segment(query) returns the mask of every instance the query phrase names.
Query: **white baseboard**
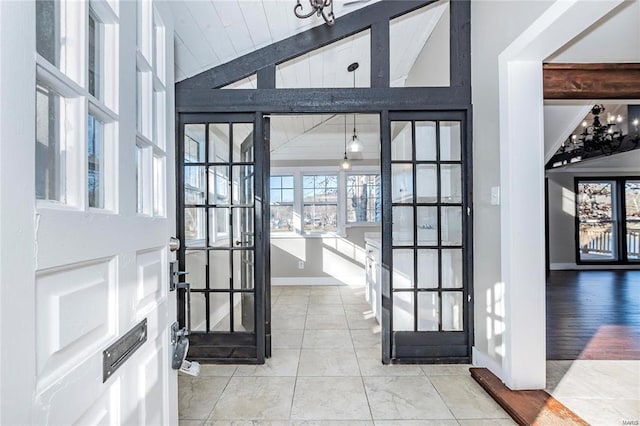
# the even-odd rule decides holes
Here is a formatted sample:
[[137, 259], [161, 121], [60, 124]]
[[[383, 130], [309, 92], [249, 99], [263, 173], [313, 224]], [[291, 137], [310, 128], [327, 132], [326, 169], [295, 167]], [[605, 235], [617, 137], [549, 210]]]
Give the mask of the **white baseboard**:
[[476, 367], [486, 368], [503, 381], [503, 372], [502, 365], [492, 358], [487, 354], [481, 351], [474, 346], [472, 349], [472, 364]]
[[339, 280], [333, 277], [271, 277], [271, 284], [277, 286], [309, 285], [327, 285], [334, 286], [338, 285], [345, 286], [349, 285], [350, 280], [344, 280], [346, 281]]
[[599, 265], [578, 265], [575, 263], [550, 263], [550, 270], [604, 270], [602, 269], [611, 270], [640, 270], [640, 264], [636, 265], [605, 265], [607, 264]]

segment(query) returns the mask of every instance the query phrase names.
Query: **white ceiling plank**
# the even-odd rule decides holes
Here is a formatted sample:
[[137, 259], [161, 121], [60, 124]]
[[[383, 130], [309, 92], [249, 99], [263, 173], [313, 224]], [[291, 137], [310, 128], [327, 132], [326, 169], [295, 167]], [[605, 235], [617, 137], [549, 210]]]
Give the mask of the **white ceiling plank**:
[[[287, 18], [283, 16], [283, 7], [282, 2], [274, 1], [267, 1], [262, 2], [267, 22], [273, 41], [281, 40], [295, 33], [295, 30]], [[290, 13], [293, 14], [293, 7], [291, 7]]]
[[253, 41], [241, 10], [238, 1], [217, 1], [213, 3], [222, 23], [228, 34], [237, 54], [240, 56], [255, 50], [255, 45]]
[[222, 22], [212, 2], [208, 1], [199, 1], [186, 1], [184, 2], [193, 17], [193, 19], [197, 25], [197, 28], [193, 26], [186, 30], [193, 32], [200, 30], [197, 34], [198, 42], [208, 44], [216, 54], [217, 61], [214, 66], [224, 63], [227, 59], [235, 57], [237, 53], [233, 47], [229, 35]]
[[176, 35], [174, 39], [175, 54], [174, 61], [176, 65], [183, 71], [183, 75], [187, 73], [183, 70], [191, 70], [198, 69], [202, 66], [200, 65], [195, 57], [191, 52], [184, 44], [180, 37]]
[[248, 28], [250, 35], [256, 49], [271, 44], [273, 40], [267, 20], [267, 17], [263, 5], [265, 3], [254, 1], [241, 1], [239, 5], [246, 24]]
[[177, 57], [181, 54], [180, 50], [188, 50], [193, 56], [200, 66], [210, 63], [212, 59], [217, 59], [216, 54], [207, 43], [203, 43], [200, 34], [200, 30], [194, 22], [194, 18], [186, 7], [179, 7], [171, 2], [174, 16], [175, 31], [182, 42], [182, 46], [176, 53]]

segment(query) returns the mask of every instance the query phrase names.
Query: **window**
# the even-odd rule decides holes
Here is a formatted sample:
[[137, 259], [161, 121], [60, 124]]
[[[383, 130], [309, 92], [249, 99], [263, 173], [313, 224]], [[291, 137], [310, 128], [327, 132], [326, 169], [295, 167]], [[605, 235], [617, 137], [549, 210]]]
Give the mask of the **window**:
[[308, 232], [333, 232], [337, 230], [337, 199], [338, 187], [336, 175], [305, 175], [303, 178], [303, 222], [304, 230]]
[[103, 50], [101, 30], [101, 24], [91, 10], [89, 14], [89, 26], [88, 47], [89, 51], [88, 56], [89, 61], [88, 66], [88, 90], [91, 95], [98, 99], [102, 99], [102, 90], [101, 86], [102, 80], [102, 73], [101, 69], [102, 65], [102, 54]]
[[576, 178], [577, 202], [576, 211], [577, 219], [578, 263], [586, 263], [610, 262], [617, 263], [625, 263], [640, 260], [640, 179], [634, 178]]
[[92, 115], [89, 115], [87, 126], [87, 140], [88, 174], [87, 178], [88, 188], [88, 201], [89, 207], [100, 208], [104, 208], [105, 204], [104, 183], [104, 156], [103, 123]]
[[64, 140], [61, 136], [60, 130], [62, 98], [46, 86], [37, 83], [36, 90], [36, 198], [39, 199], [56, 201], [66, 203], [64, 156]]
[[380, 175], [349, 175], [347, 178], [347, 197], [346, 201], [347, 207], [347, 223], [355, 223], [364, 222], [379, 223], [381, 219], [381, 196]]
[[275, 232], [286, 231], [294, 231], [293, 220], [294, 190], [294, 177], [291, 175], [286, 175], [282, 176], [270, 176], [270, 203], [271, 225], [271, 230]]
[[56, 67], [60, 65], [60, 4], [57, 0], [40, 0], [35, 2], [36, 12], [36, 47], [37, 53], [50, 63]]

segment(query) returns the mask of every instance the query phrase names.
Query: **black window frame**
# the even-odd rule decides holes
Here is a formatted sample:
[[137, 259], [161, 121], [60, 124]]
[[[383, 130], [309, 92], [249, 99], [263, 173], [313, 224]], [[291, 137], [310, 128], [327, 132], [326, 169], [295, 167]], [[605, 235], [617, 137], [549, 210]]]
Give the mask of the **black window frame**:
[[[574, 239], [575, 259], [577, 265], [598, 265], [602, 266], [619, 265], [640, 265], [640, 259], [629, 259], [626, 238], [627, 233], [626, 196], [625, 187], [627, 181], [633, 181], [640, 180], [640, 176], [633, 175], [631, 176], [578, 176], [574, 177], [574, 190], [575, 196], [574, 207], [575, 211], [574, 226]], [[612, 232], [615, 232], [616, 251], [618, 255], [616, 260], [582, 260], [580, 254], [580, 221], [578, 200], [579, 192], [579, 183], [590, 183], [604, 182], [609, 182], [613, 183], [612, 197], [613, 211], [616, 217], [612, 217]]]

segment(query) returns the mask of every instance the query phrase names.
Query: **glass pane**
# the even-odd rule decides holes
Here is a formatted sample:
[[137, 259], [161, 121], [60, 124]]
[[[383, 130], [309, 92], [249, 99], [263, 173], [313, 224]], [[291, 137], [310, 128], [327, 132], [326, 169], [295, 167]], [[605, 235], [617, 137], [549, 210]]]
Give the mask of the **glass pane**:
[[437, 203], [437, 166], [434, 164], [420, 164], [416, 166], [416, 174], [417, 198], [416, 202], [421, 203]]
[[580, 223], [579, 228], [580, 254], [581, 261], [610, 261], [616, 259], [616, 244], [615, 235], [612, 231], [612, 223]]
[[229, 289], [231, 284], [230, 255], [231, 252], [226, 250], [209, 250], [209, 285], [211, 289]]
[[438, 288], [438, 251], [434, 249], [432, 250], [418, 250], [418, 277], [417, 288]]
[[414, 292], [395, 292], [393, 295], [393, 331], [414, 331]]
[[209, 293], [210, 307], [210, 331], [230, 331], [230, 302], [231, 302], [229, 293]]
[[293, 206], [289, 205], [270, 205], [271, 225], [271, 231], [277, 232], [284, 231], [293, 231]]
[[185, 208], [185, 226], [184, 233], [186, 241], [186, 247], [205, 247], [206, 225], [206, 210], [203, 208]]
[[640, 260], [640, 221], [636, 221], [632, 222], [627, 222], [627, 233], [626, 237], [627, 245], [627, 253], [628, 259], [635, 260]]
[[234, 247], [252, 247], [254, 244], [254, 208], [234, 208], [232, 211], [234, 223], [233, 233], [234, 233], [233, 241]]
[[233, 188], [233, 204], [240, 204], [245, 205], [254, 203], [254, 166], [232, 166]]
[[442, 331], [461, 331], [464, 329], [463, 324], [463, 292], [442, 292]]
[[202, 250], [191, 251], [187, 250], [185, 254], [185, 261], [186, 267], [185, 271], [189, 273], [186, 277], [185, 281], [191, 283], [191, 289], [202, 289], [206, 288], [206, 252]]
[[411, 12], [390, 20], [389, 27], [390, 71], [390, 87], [446, 87], [450, 85], [450, 22], [449, 1], [438, 1]]
[[153, 160], [153, 212], [155, 216], [160, 216], [164, 214], [164, 199], [166, 191], [165, 192], [164, 158], [156, 156], [154, 156]]
[[294, 199], [294, 190], [292, 189], [283, 189], [282, 191], [281, 198], [282, 202], [287, 203], [293, 203]]
[[625, 181], [625, 198], [626, 220], [640, 220], [640, 180], [636, 181]]
[[206, 331], [206, 293], [192, 293], [189, 313], [190, 315], [190, 325], [192, 331]]
[[441, 164], [441, 203], [462, 203], [462, 188], [461, 165]]
[[413, 250], [404, 250], [393, 249], [393, 289], [404, 288], [414, 288], [414, 255]]
[[337, 203], [337, 188], [338, 184], [336, 175], [315, 175], [311, 176], [303, 176], [303, 182], [304, 202], [322, 202]]
[[234, 161], [247, 162], [253, 162], [254, 160], [253, 123], [234, 123], [233, 126], [234, 152], [239, 153], [239, 157], [234, 159]]
[[36, 88], [36, 168], [36, 183], [36, 198], [40, 199], [66, 202], [64, 159], [65, 146], [60, 137], [60, 111], [63, 106], [62, 98], [48, 88], [38, 84]]
[[254, 281], [254, 250], [237, 250], [233, 252], [234, 272], [233, 281], [234, 289], [253, 289], [255, 284]]
[[205, 124], [185, 124], [184, 149], [184, 159], [185, 163], [196, 162], [206, 162], [205, 153]]
[[213, 123], [209, 125], [209, 155], [208, 162], [215, 162], [228, 163], [230, 159], [229, 156], [230, 152], [230, 133], [229, 124], [225, 123]]
[[418, 295], [418, 331], [438, 331], [439, 321], [439, 297], [437, 292], [420, 292]]
[[[370, 39], [370, 30], [367, 29], [358, 33], [344, 38], [282, 63], [276, 66], [276, 88], [343, 88], [362, 87], [370, 87], [371, 52]], [[347, 70], [348, 66], [354, 62], [359, 62], [359, 68], [352, 73]], [[308, 3], [304, 11], [309, 10]], [[265, 8], [269, 8], [268, 4]]]
[[91, 115], [88, 115], [87, 134], [88, 177], [88, 202], [90, 207], [100, 208], [104, 208], [104, 157], [103, 134], [103, 123]]
[[231, 186], [229, 178], [229, 166], [210, 166], [208, 169], [208, 181], [209, 195], [208, 204], [229, 205], [231, 200], [229, 191]]
[[254, 293], [241, 293], [239, 294], [234, 294], [234, 331], [245, 332], [254, 332]]
[[185, 204], [205, 204], [206, 200], [205, 201], [206, 182], [204, 177], [205, 173], [205, 166], [185, 166], [184, 188]]
[[429, 246], [438, 245], [438, 230], [437, 207], [417, 207], [417, 224], [416, 222], [417, 231], [418, 245], [423, 246]]
[[360, 222], [379, 222], [381, 214], [380, 210], [381, 206], [380, 201], [380, 175], [349, 175], [347, 178], [347, 223]]
[[393, 161], [413, 161], [412, 146], [412, 129], [411, 122], [391, 122], [391, 157]]
[[463, 288], [462, 259], [462, 249], [442, 249], [442, 264], [441, 268], [442, 272], [442, 288]]
[[413, 166], [410, 164], [392, 164], [392, 202], [397, 203], [409, 203], [413, 202]]
[[413, 212], [413, 207], [393, 207], [392, 212], [393, 217], [392, 230], [392, 244], [399, 246], [413, 245], [414, 241], [413, 236], [414, 227]]
[[323, 205], [313, 204], [304, 206], [304, 230], [310, 232], [333, 232], [337, 230], [337, 205]]
[[440, 124], [440, 161], [461, 161], [461, 123], [458, 121], [442, 121]]
[[230, 247], [229, 231], [230, 217], [229, 219], [230, 212], [230, 208], [211, 208], [209, 211], [209, 242], [211, 246], [222, 247], [220, 246]]
[[98, 99], [101, 99], [102, 94], [101, 85], [102, 76], [101, 69], [101, 56], [102, 52], [101, 35], [101, 26], [99, 22], [91, 12], [89, 15], [89, 25], [88, 48], [89, 49], [88, 58], [89, 62], [88, 67], [88, 92]]
[[437, 153], [436, 134], [436, 122], [416, 122], [415, 125], [416, 151], [416, 161], [437, 161], [436, 151]]
[[441, 207], [441, 223], [442, 245], [462, 245], [462, 211], [461, 207]]
[[578, 210], [579, 220], [583, 222], [611, 221], [614, 216], [613, 209], [613, 182], [580, 182], [578, 185]]
[[36, 14], [36, 45], [37, 53], [57, 68], [60, 64], [59, 52], [60, 38], [60, 2], [57, 0], [39, 0], [35, 2]]
[[[143, 152], [140, 146], [136, 145], [135, 149], [136, 171], [136, 191], [137, 205], [136, 209], [137, 213], [144, 213], [144, 202], [143, 167], [143, 158], [142, 156]], [[185, 193], [186, 196], [186, 190]]]

